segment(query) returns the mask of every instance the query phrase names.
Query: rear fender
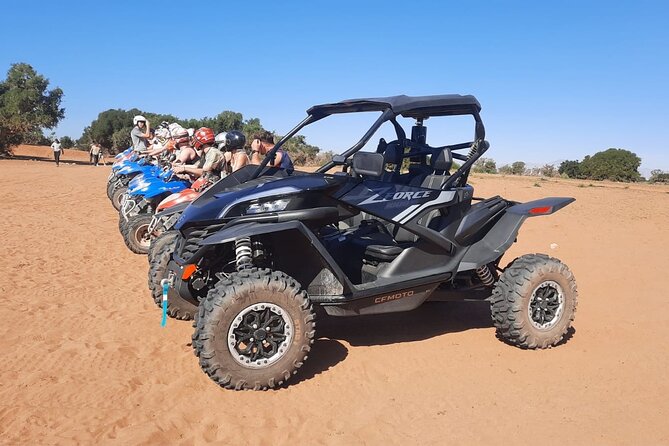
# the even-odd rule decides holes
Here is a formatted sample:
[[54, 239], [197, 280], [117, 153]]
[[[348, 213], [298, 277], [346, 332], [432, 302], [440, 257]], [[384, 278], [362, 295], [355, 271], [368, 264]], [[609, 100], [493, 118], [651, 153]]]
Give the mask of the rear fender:
[[556, 212], [576, 200], [570, 197], [549, 197], [529, 202], [517, 204], [508, 208], [499, 220], [482, 239], [469, 247], [458, 267], [458, 271], [465, 271], [472, 270], [497, 260], [515, 241], [519, 230], [526, 218], [535, 216], [548, 215]]

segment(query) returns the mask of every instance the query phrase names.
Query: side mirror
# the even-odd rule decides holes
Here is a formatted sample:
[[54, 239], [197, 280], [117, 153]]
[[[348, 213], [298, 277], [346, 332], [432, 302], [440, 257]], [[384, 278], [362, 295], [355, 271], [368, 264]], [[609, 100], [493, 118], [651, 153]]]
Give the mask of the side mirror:
[[363, 152], [358, 152], [352, 156], [352, 168], [355, 173], [362, 176], [379, 177], [384, 173], [384, 157], [381, 153]]

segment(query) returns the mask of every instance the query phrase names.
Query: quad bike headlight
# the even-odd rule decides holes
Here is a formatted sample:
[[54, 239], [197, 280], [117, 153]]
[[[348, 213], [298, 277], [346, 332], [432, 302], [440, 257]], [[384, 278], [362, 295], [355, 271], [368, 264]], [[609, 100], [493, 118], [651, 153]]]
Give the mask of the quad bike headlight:
[[286, 199], [275, 200], [261, 203], [251, 204], [246, 210], [245, 214], [254, 214], [272, 212], [283, 211], [287, 206], [290, 200]]

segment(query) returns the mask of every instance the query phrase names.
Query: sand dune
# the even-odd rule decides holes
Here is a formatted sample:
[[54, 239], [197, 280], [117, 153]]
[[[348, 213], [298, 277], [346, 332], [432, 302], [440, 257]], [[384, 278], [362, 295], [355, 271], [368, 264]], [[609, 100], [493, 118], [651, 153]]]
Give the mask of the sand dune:
[[496, 340], [487, 305], [479, 303], [430, 303], [408, 314], [328, 321], [320, 325], [312, 356], [288, 387], [266, 392], [236, 392], [221, 390], [201, 372], [190, 346], [191, 323], [170, 320], [166, 328], [160, 328], [160, 312], [151, 301], [146, 285], [147, 258], [129, 253], [117, 231], [117, 214], [106, 198], [104, 186], [110, 168], [28, 161], [0, 161], [0, 196], [4, 219], [0, 235], [3, 262], [0, 269], [0, 444], [6, 444], [380, 444], [669, 444], [669, 385], [665, 377], [669, 361], [669, 299], [664, 282], [669, 255], [669, 187], [608, 185], [521, 178], [476, 175], [472, 180], [478, 196], [500, 195], [520, 201], [547, 196], [575, 196], [578, 201], [553, 216], [528, 219], [506, 260], [528, 252], [547, 252], [564, 260], [574, 272], [579, 286], [580, 302], [572, 335], [562, 346], [546, 351], [523, 351]]

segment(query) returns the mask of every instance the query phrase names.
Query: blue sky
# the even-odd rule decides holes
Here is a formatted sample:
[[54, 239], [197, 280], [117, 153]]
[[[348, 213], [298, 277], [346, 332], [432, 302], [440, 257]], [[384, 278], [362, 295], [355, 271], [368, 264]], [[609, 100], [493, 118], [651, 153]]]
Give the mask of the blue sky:
[[[454, 93], [475, 94], [482, 104], [491, 155], [499, 164], [519, 160], [535, 163], [578, 158], [612, 146], [629, 149], [643, 157], [642, 169], [669, 169], [669, 26], [669, 1], [454, 2], [322, 1], [254, 2], [162, 2], [13, 2], [3, 6], [3, 24], [0, 28], [0, 70], [5, 71], [12, 62], [27, 62], [65, 91], [66, 116], [55, 133], [75, 137], [102, 111], [111, 108], [135, 108], [187, 117], [211, 116], [228, 109], [261, 119], [264, 126], [283, 134], [301, 119], [309, 105], [357, 97]], [[337, 126], [336, 131], [324, 129], [309, 135], [309, 142], [331, 149], [342, 150], [341, 141], [347, 130]]]

